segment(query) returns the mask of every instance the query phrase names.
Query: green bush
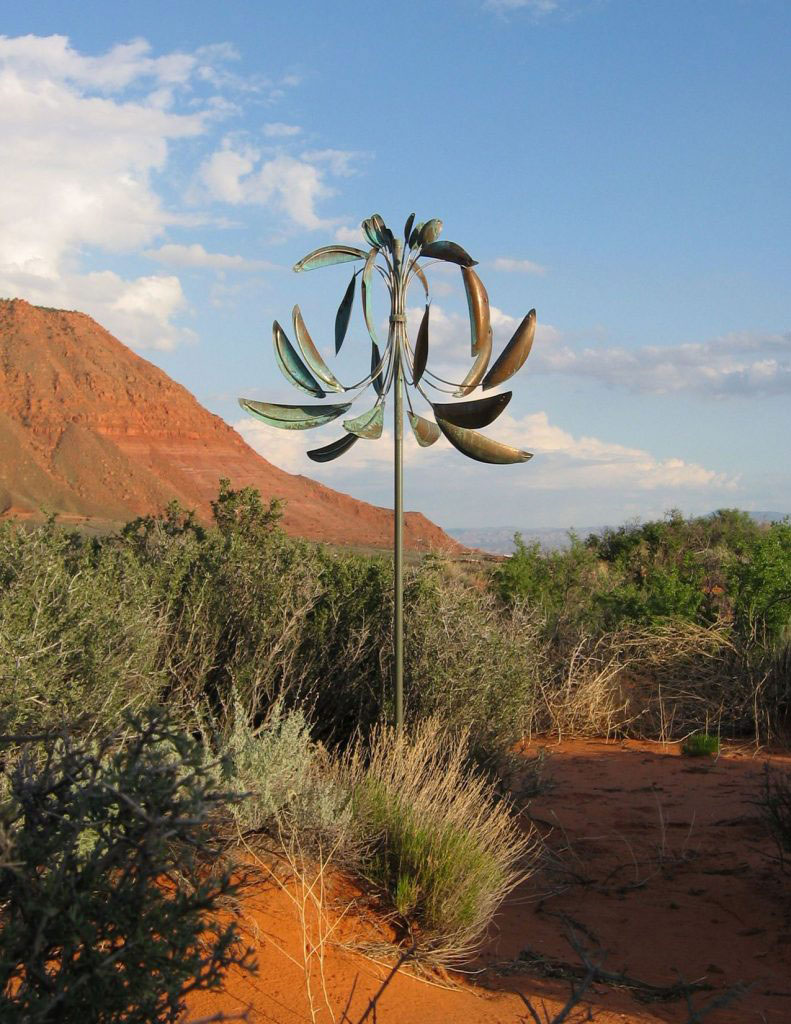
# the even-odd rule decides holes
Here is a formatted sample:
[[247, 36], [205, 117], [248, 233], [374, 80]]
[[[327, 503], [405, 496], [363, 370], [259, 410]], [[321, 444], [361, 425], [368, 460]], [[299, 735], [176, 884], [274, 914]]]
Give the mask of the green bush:
[[709, 757], [716, 756], [719, 752], [720, 745], [718, 736], [705, 733], [694, 733], [683, 740], [681, 746], [681, 752], [684, 756], [691, 757]]
[[5, 859], [0, 868], [0, 990], [4, 995], [3, 1021], [29, 1024], [127, 1021], [133, 1024], [180, 1021], [188, 992], [218, 988], [229, 966], [253, 967], [249, 951], [241, 949], [235, 925], [218, 923], [217, 911], [238, 889], [227, 871], [219, 870], [208, 827], [212, 815], [235, 798], [217, 789], [201, 748], [159, 716], [128, 720], [126, 734], [92, 742], [75, 742], [67, 732], [43, 747], [28, 746], [4, 771], [8, 796], [0, 809], [0, 832], [6, 839]]
[[124, 709], [137, 710], [155, 699], [165, 684], [158, 657], [167, 631], [167, 621], [153, 602], [144, 578], [124, 552], [111, 545], [95, 545], [50, 525], [28, 532], [5, 523], [0, 528], [0, 731], [45, 730], [65, 720], [81, 719], [87, 727], [115, 728]]

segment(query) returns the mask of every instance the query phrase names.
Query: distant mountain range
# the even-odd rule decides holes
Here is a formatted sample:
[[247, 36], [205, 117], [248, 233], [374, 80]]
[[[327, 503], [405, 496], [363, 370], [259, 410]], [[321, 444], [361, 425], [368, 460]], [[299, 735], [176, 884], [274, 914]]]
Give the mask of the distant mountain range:
[[[362, 502], [300, 475], [289, 474], [269, 463], [245, 443], [241, 436], [156, 366], [138, 356], [86, 314], [33, 306], [20, 299], [0, 300], [0, 517], [40, 521], [43, 509], [57, 513], [62, 523], [110, 529], [139, 515], [156, 513], [174, 498], [204, 521], [211, 519], [211, 500], [217, 496], [220, 478], [229, 478], [233, 487], [255, 486], [264, 498], [286, 499], [283, 526], [291, 534], [342, 545], [392, 548], [393, 511]], [[459, 545], [420, 513], [405, 514], [405, 547], [459, 551]]]
[[[495, 554], [510, 555], [514, 550], [514, 535], [518, 532], [526, 543], [538, 542], [543, 550], [559, 550], [569, 546], [569, 531], [573, 528], [536, 528], [512, 526], [500, 527], [453, 528], [445, 530], [449, 535], [466, 547], [474, 548]], [[777, 512], [755, 511], [748, 514], [758, 523], [768, 523], [783, 520], [787, 514]], [[573, 527], [574, 532], [583, 539], [593, 533], [599, 533], [608, 527], [600, 526]]]

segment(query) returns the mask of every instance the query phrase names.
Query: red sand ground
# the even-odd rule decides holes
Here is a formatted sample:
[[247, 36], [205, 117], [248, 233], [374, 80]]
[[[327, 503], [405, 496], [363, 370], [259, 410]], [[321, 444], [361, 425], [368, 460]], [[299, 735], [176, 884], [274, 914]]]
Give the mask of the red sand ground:
[[[305, 477], [284, 472], [257, 454], [219, 417], [204, 409], [187, 390], [121, 343], [85, 313], [43, 309], [18, 299], [0, 301], [0, 518], [41, 519], [41, 506], [59, 513], [62, 522], [103, 528], [162, 510], [174, 497], [205, 521], [211, 518], [210, 501], [217, 496], [219, 478], [230, 478], [233, 487], [255, 486], [265, 498], [285, 499], [283, 527], [294, 535], [336, 544], [386, 548], [392, 546], [392, 511], [359, 501]], [[460, 545], [418, 512], [405, 514], [404, 535], [407, 549], [463, 552]]]
[[[791, 884], [772, 863], [773, 848], [752, 802], [758, 794], [766, 755], [732, 747], [716, 761], [681, 758], [675, 745], [574, 740], [533, 744], [547, 750], [547, 788], [530, 803], [529, 812], [546, 842], [544, 866], [512, 896], [498, 917], [490, 944], [468, 974], [419, 980], [401, 971], [387, 987], [367, 1020], [388, 1024], [517, 1024], [530, 1019], [520, 993], [551, 1013], [564, 1003], [570, 987], [567, 980], [546, 977], [524, 951], [578, 966], [579, 958], [567, 941], [563, 916], [578, 923], [578, 935], [604, 969], [659, 986], [674, 985], [680, 972], [687, 982], [705, 978], [713, 989], [692, 995], [698, 1008], [741, 980], [753, 987], [740, 1001], [704, 1017], [708, 1024], [782, 1024], [791, 1020]], [[387, 968], [330, 942], [325, 959], [326, 995], [334, 1016], [329, 1013], [316, 975], [314, 981], [316, 1016], [311, 1018], [301, 961], [302, 935], [292, 902], [273, 882], [248, 897], [243, 908], [244, 928], [256, 948], [261, 970], [253, 980], [232, 976], [223, 995], [197, 997], [190, 1005], [190, 1016], [250, 1008], [250, 1022], [359, 1021], [387, 974]], [[598, 1022], [683, 1022], [689, 1018], [684, 1001], [642, 1001], [635, 992], [596, 981], [584, 998]], [[344, 943], [386, 936], [386, 930], [360, 899], [331, 937]], [[348, 904], [354, 893], [336, 878], [330, 895], [336, 909]], [[788, 771], [791, 761], [787, 755], [768, 759]]]

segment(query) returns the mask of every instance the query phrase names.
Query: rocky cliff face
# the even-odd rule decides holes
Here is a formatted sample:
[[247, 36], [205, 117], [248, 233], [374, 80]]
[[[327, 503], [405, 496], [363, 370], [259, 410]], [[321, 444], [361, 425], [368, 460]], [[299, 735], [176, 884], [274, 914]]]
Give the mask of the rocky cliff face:
[[[86, 314], [37, 307], [18, 299], [0, 301], [0, 512], [3, 516], [36, 517], [42, 507], [58, 512], [64, 521], [119, 522], [161, 509], [174, 498], [208, 521], [220, 478], [228, 477], [234, 487], [254, 485], [265, 499], [278, 498], [287, 501], [283, 524], [288, 533], [333, 543], [385, 547], [392, 545], [392, 512], [361, 502], [309, 479], [281, 471], [254, 452], [228, 424], [202, 407], [187, 390], [121, 343]], [[405, 519], [405, 543], [409, 548], [457, 550], [461, 547], [422, 515], [408, 512]]]

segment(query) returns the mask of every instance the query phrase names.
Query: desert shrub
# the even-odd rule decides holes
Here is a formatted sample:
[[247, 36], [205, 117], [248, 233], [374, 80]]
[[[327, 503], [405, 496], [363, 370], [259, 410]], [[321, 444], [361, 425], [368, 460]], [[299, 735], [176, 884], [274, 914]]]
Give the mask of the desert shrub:
[[685, 738], [682, 742], [681, 747], [681, 754], [688, 757], [709, 757], [716, 756], [719, 752], [720, 745], [719, 738], [715, 735], [711, 735], [707, 733], [693, 733]]
[[112, 730], [124, 709], [138, 709], [153, 700], [163, 687], [164, 679], [159, 667], [159, 653], [166, 631], [166, 621], [152, 602], [145, 582], [130, 559], [113, 547], [83, 543], [77, 535], [57, 529], [52, 523], [28, 532], [5, 523], [0, 529], [0, 729], [41, 731], [66, 719], [80, 718], [87, 729], [97, 724]]
[[[406, 719], [416, 724], [434, 715], [456, 731], [467, 730], [473, 754], [483, 765], [493, 764], [526, 731], [529, 703], [545, 663], [545, 650], [541, 636], [542, 618], [521, 602], [504, 610], [490, 592], [475, 587], [452, 571], [452, 566], [441, 558], [427, 558], [408, 578], [405, 593], [406, 612], [405, 675], [407, 680], [405, 699]], [[389, 657], [385, 663], [389, 674]]]
[[791, 773], [782, 771], [774, 771], [765, 764], [762, 788], [757, 802], [765, 824], [777, 847], [780, 864], [784, 868], [786, 856], [791, 855]]
[[742, 546], [728, 568], [728, 583], [733, 596], [735, 625], [745, 636], [774, 643], [786, 643], [791, 637], [791, 523], [774, 523]]
[[368, 841], [362, 864], [363, 872], [382, 888], [403, 917], [420, 925], [423, 955], [446, 963], [464, 959], [481, 939], [505, 895], [523, 878], [533, 849], [530, 833], [523, 831], [506, 802], [498, 801], [491, 783], [469, 767], [468, 735], [451, 734], [433, 718], [420, 723], [411, 733], [381, 727], [373, 732], [368, 745], [358, 744], [344, 759], [343, 773], [353, 793], [353, 812]]
[[223, 754], [232, 785], [246, 793], [246, 799], [232, 808], [233, 814], [243, 832], [268, 831], [280, 838], [297, 841], [302, 851], [333, 850], [336, 860], [349, 859], [354, 845], [349, 794], [342, 784], [327, 752], [311, 739], [308, 723], [302, 709], [284, 710], [282, 701], [276, 701], [263, 724], [253, 729], [240, 703], [236, 702], [229, 716]]
[[597, 558], [593, 551], [570, 531], [570, 545], [565, 551], [543, 551], [538, 542], [526, 544], [518, 532], [514, 538], [515, 550], [512, 556], [493, 570], [491, 578], [492, 589], [505, 604], [524, 603], [539, 612], [552, 633], [572, 623], [591, 624], [591, 616], [594, 612], [590, 596], [601, 587], [601, 575]]
[[756, 727], [756, 714], [761, 712], [761, 702], [750, 676], [742, 672], [728, 629], [716, 626], [707, 627], [676, 621], [650, 627], [624, 624], [618, 631], [581, 635], [573, 646], [552, 648], [528, 709], [531, 731], [573, 735], [645, 735], [668, 740], [679, 738], [708, 724], [739, 733]]
[[122, 743], [117, 735], [94, 741], [76, 741], [66, 732], [44, 746], [28, 746], [11, 767], [5, 766], [10, 796], [0, 808], [0, 829], [9, 846], [0, 869], [0, 992], [4, 998], [3, 1020], [10, 1022], [173, 1022], [181, 1018], [188, 992], [218, 988], [229, 966], [252, 967], [250, 954], [240, 947], [235, 925], [218, 923], [217, 910], [238, 888], [226, 870], [209, 870], [203, 856], [211, 852], [211, 834], [207, 827], [213, 813], [235, 798], [218, 790], [201, 748], [160, 716], [130, 719]]

